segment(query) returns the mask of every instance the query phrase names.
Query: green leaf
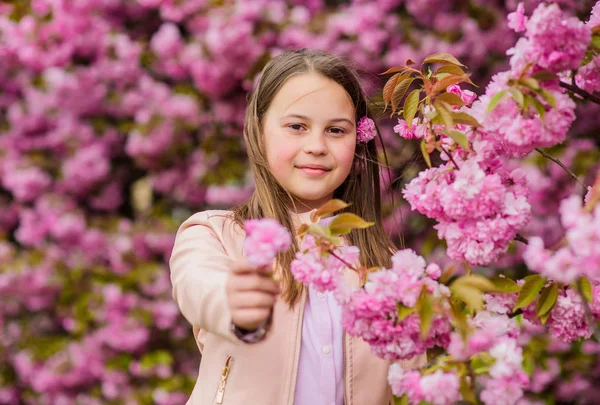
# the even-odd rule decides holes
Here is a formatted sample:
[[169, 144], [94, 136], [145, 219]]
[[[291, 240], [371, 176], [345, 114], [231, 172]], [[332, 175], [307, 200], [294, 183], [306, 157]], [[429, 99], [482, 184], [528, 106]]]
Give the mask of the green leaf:
[[464, 309], [460, 300], [455, 298], [453, 299], [448, 299], [451, 307], [451, 320], [454, 327], [461, 335], [464, 340], [469, 333], [469, 326], [466, 315]]
[[383, 91], [383, 97], [385, 104], [385, 108], [386, 110], [388, 105], [391, 100], [392, 94], [401, 75], [401, 73], [397, 73], [394, 75], [389, 79], [388, 80], [384, 86]]
[[513, 280], [509, 278], [503, 277], [495, 277], [490, 280], [496, 287], [496, 292], [509, 293], [515, 293], [520, 291], [521, 287]]
[[491, 99], [487, 109], [488, 112], [491, 112], [498, 104], [504, 96], [508, 91], [509, 90], [502, 90], [494, 95]]
[[409, 316], [416, 312], [416, 307], [407, 307], [399, 303], [398, 302], [397, 307], [398, 321], [401, 321], [405, 319]]
[[523, 369], [528, 375], [532, 375], [535, 369], [535, 365], [536, 365], [535, 359], [533, 355], [530, 351], [526, 351], [523, 355], [523, 359], [522, 366], [523, 364]]
[[436, 101], [442, 101], [452, 106], [457, 106], [459, 107], [465, 105], [464, 101], [462, 99], [459, 95], [449, 92], [445, 92], [447, 93], [443, 93], [436, 97]]
[[391, 102], [392, 114], [396, 112], [401, 101], [408, 89], [415, 79], [411, 77], [404, 79], [400, 79], [393, 92]]
[[475, 393], [471, 387], [471, 386], [467, 380], [467, 376], [463, 376], [460, 381], [460, 392], [463, 398], [463, 400], [473, 404], [477, 404], [477, 400], [475, 394]]
[[403, 109], [403, 115], [407, 126], [410, 127], [417, 111], [421, 90], [420, 88], [412, 91], [408, 96], [405, 101]]
[[531, 77], [523, 77], [519, 79], [519, 83], [533, 90], [539, 90], [540, 88], [538, 81], [535, 78]]
[[467, 275], [460, 277], [454, 281], [453, 285], [467, 285], [465, 286], [476, 288], [482, 292], [495, 291], [495, 285], [487, 278], [483, 276], [476, 274], [470, 274], [472, 275]]
[[476, 311], [481, 311], [483, 308], [483, 294], [480, 289], [468, 285], [462, 284], [458, 284], [454, 283], [449, 287], [454, 295], [461, 300], [470, 308]]
[[459, 75], [466, 75], [466, 73], [462, 68], [457, 65], [443, 65], [437, 69], [436, 73], [439, 74], [443, 73]]
[[540, 116], [541, 119], [544, 120], [546, 111], [544, 106], [536, 97], [526, 96], [530, 100], [534, 107], [536, 111]]
[[424, 138], [421, 142], [420, 147], [422, 154], [429, 168], [431, 168], [432, 167], [431, 160], [429, 153], [427, 150], [427, 147], [425, 139]]
[[552, 309], [556, 303], [558, 296], [558, 286], [556, 282], [554, 282], [548, 286], [544, 288], [537, 302], [536, 307], [536, 313], [538, 317], [548, 314]]
[[330, 216], [334, 213], [347, 207], [351, 205], [339, 199], [331, 199], [317, 209], [311, 216], [311, 221], [315, 222], [319, 220], [320, 218], [324, 218]]
[[510, 87], [509, 90], [511, 94], [514, 101], [521, 107], [523, 107], [524, 103], [524, 96], [522, 92], [518, 89], [514, 87]]
[[558, 78], [557, 75], [551, 72], [547, 71], [539, 71], [532, 74], [531, 77], [538, 80], [539, 81], [544, 81], [556, 79]]
[[449, 75], [440, 79], [434, 84], [432, 88], [431, 93], [435, 94], [436, 93], [441, 93], [446, 91], [447, 87], [456, 84], [463, 82], [469, 82], [470, 80], [467, 75]]
[[446, 134], [447, 135], [451, 138], [459, 145], [464, 149], [468, 151], [470, 151], [471, 150], [468, 139], [466, 137], [462, 132], [454, 130], [450, 130], [452, 131], [447, 131]]
[[592, 38], [591, 44], [595, 47], [599, 49], [600, 49], [600, 35], [593, 35]]
[[476, 355], [470, 359], [471, 367], [475, 374], [481, 374], [485, 373], [489, 370], [490, 366], [494, 364], [495, 360], [492, 356], [485, 352], [481, 352]]
[[438, 102], [437, 100], [434, 104], [434, 108], [435, 108], [442, 122], [449, 131], [454, 125], [449, 109], [445, 106], [443, 102]]
[[351, 230], [356, 229], [362, 229], [367, 228], [375, 224], [372, 222], [368, 222], [356, 215], [351, 213], [342, 213], [335, 217], [329, 224], [329, 228], [333, 234], [347, 233]]
[[593, 288], [591, 284], [587, 278], [583, 277], [582, 276], [579, 280], [579, 288], [584, 298], [589, 302], [593, 302]]
[[538, 294], [544, 286], [547, 280], [540, 275], [535, 274], [525, 277], [525, 282], [522, 286], [515, 307], [513, 308], [513, 312], [520, 308], [525, 307], [530, 304], [534, 301]]
[[388, 74], [402, 72], [408, 69], [407, 68], [406, 66], [399, 66], [397, 67], [393, 67], [380, 74], [381, 76]]
[[418, 310], [421, 326], [421, 338], [424, 339], [426, 338], [429, 332], [431, 326], [433, 315], [433, 307], [432, 303], [431, 298], [425, 287], [422, 291], [417, 301], [416, 306]]
[[439, 63], [456, 65], [461, 66], [465, 66], [452, 55], [448, 53], [434, 53], [424, 59], [423, 64], [430, 63]]
[[541, 321], [542, 325], [545, 325], [551, 313], [551, 311], [550, 311], [545, 314], [539, 317], [540, 321]]
[[454, 122], [458, 124], [469, 125], [473, 127], [480, 127], [481, 125], [475, 118], [468, 114], [463, 112], [459, 112], [453, 111], [451, 113]]
[[555, 108], [556, 106], [556, 99], [552, 93], [544, 89], [542, 89], [537, 93], [540, 94], [545, 101], [552, 107]]
[[400, 397], [394, 396], [394, 405], [408, 405], [408, 398], [407, 394], [405, 394]]

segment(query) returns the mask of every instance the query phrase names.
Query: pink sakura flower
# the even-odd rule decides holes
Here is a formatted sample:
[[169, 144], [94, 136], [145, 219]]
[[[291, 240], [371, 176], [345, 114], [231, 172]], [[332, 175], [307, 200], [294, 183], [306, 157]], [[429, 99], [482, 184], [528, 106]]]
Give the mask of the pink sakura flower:
[[359, 121], [357, 125], [357, 141], [360, 143], [366, 143], [370, 141], [376, 137], [377, 133], [377, 129], [376, 129], [374, 121], [366, 116], [363, 116]]
[[589, 92], [593, 92], [600, 91], [600, 56], [596, 56], [588, 63], [580, 68], [579, 69], [576, 75], [576, 84], [581, 88]]
[[245, 221], [244, 226], [246, 233], [246, 238], [244, 246], [248, 261], [255, 266], [267, 266], [271, 264], [277, 253], [282, 252], [290, 248], [292, 241], [291, 236], [287, 229], [279, 224], [278, 222], [272, 219], [259, 219], [255, 220], [249, 220]]
[[527, 21], [528, 20], [524, 13], [524, 7], [523, 3], [519, 3], [516, 11], [508, 14], [508, 27], [512, 29], [516, 32], [521, 32], [525, 30]]
[[448, 372], [448, 373], [438, 370], [433, 373], [425, 375], [421, 375], [418, 371], [412, 370], [403, 370], [399, 364], [394, 363], [390, 367], [388, 374], [388, 381], [395, 396], [400, 396], [407, 395], [409, 404], [418, 404], [423, 401], [437, 405], [448, 405], [453, 404], [461, 399], [460, 391], [460, 381], [456, 374]]
[[594, 6], [591, 11], [590, 19], [589, 19], [587, 23], [586, 23], [589, 28], [593, 28], [596, 26], [600, 25], [600, 1], [598, 1]]
[[457, 84], [453, 84], [455, 85], [448, 86], [446, 90], [448, 92], [453, 93], [461, 97], [461, 100], [467, 105], [472, 103], [477, 97], [477, 95], [473, 92], [469, 90], [464, 90], [460, 88]]
[[[534, 63], [540, 68], [557, 73], [567, 70], [578, 68], [584, 56], [591, 39], [591, 28], [575, 17], [567, 14], [561, 10], [557, 4], [546, 5], [542, 3], [534, 11], [530, 19], [525, 23], [526, 33], [526, 38], [521, 38], [515, 47], [509, 54], [514, 54], [510, 61], [513, 72], [519, 76], [523, 66], [530, 62]], [[511, 20], [511, 24], [518, 25], [522, 17], [515, 17]]]
[[300, 250], [291, 264], [290, 270], [297, 280], [306, 285], [311, 285], [318, 291], [332, 291], [336, 289], [340, 283], [346, 264], [344, 263], [354, 264], [358, 261], [360, 253], [358, 248], [354, 246], [341, 246], [334, 249], [335, 256], [328, 253], [323, 253], [317, 244], [314, 236], [307, 234], [303, 238]]

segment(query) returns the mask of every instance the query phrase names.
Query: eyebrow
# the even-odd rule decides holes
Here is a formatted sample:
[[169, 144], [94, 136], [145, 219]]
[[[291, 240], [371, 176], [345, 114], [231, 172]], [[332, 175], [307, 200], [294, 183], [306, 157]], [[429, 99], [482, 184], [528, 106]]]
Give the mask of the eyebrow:
[[[290, 114], [283, 117], [281, 119], [293, 117], [294, 118], [298, 118], [303, 120], [310, 121], [310, 118], [306, 116], [297, 114]], [[356, 125], [352, 121], [346, 118], [335, 118], [328, 121], [333, 122], [346, 122], [353, 126]]]

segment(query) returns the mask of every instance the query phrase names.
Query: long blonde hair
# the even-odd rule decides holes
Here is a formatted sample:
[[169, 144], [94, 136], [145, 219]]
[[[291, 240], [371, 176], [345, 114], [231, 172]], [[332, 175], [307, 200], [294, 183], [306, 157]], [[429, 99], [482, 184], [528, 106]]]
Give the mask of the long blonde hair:
[[[254, 91], [250, 93], [245, 117], [244, 134], [250, 166], [255, 180], [255, 191], [248, 200], [232, 209], [234, 222], [241, 226], [246, 219], [269, 218], [277, 220], [294, 234], [293, 224], [287, 208], [294, 204], [291, 194], [279, 184], [269, 170], [262, 131], [264, 116], [277, 92], [291, 76], [307, 73], [316, 73], [333, 80], [344, 88], [353, 102], [356, 113], [356, 123], [364, 115], [371, 117], [366, 98], [356, 71], [339, 58], [322, 51], [304, 49], [284, 53], [271, 59], [264, 68]], [[358, 143], [356, 149], [352, 170], [346, 179], [334, 192], [334, 197], [352, 204], [344, 211], [353, 213], [376, 224], [366, 229], [352, 231], [348, 237], [348, 241], [359, 248], [361, 253], [361, 263], [370, 267], [391, 265], [391, 254], [396, 248], [382, 227], [379, 168], [376, 145], [374, 139], [366, 144]], [[291, 307], [296, 303], [302, 292], [302, 285], [294, 279], [289, 269], [298, 249], [298, 245], [295, 239], [292, 250], [278, 255], [277, 262], [280, 269], [283, 290], [282, 297]], [[381, 137], [378, 130], [378, 137], [381, 142]]]

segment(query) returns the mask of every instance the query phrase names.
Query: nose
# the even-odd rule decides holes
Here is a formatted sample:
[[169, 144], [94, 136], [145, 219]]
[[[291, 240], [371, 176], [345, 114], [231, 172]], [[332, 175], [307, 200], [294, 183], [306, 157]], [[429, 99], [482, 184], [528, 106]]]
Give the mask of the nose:
[[324, 131], [318, 130], [312, 130], [305, 138], [305, 142], [303, 148], [304, 152], [315, 155], [325, 155], [328, 153], [328, 149], [326, 141], [326, 135]]

